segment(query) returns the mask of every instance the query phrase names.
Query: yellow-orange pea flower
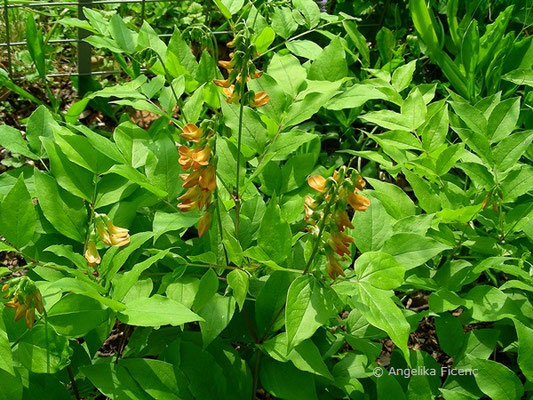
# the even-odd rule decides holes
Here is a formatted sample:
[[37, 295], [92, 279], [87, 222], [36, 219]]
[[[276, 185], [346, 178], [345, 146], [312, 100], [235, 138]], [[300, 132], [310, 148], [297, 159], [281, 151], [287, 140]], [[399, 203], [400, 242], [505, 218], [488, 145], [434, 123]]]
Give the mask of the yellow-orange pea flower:
[[228, 61], [224, 60], [219, 60], [218, 63], [219, 66], [227, 70], [232, 68], [234, 64], [235, 63], [231, 60]]
[[206, 166], [209, 162], [210, 152], [210, 147], [206, 147], [202, 149], [195, 149], [192, 154], [192, 159], [197, 163], [202, 166]]
[[227, 79], [225, 80], [213, 80], [213, 83], [217, 86], [224, 88], [227, 88], [231, 86], [231, 81]]
[[342, 210], [338, 210], [340, 211], [336, 211], [334, 215], [334, 219], [338, 229], [342, 232], [347, 227], [351, 229], [355, 228], [354, 227], [351, 222], [346, 211]]
[[317, 191], [322, 193], [325, 191], [326, 187], [326, 179], [323, 177], [319, 175], [313, 175], [307, 179], [307, 181], [310, 187]]
[[356, 211], [366, 211], [370, 205], [370, 201], [365, 197], [356, 193], [351, 193], [350, 195], [349, 193], [347, 200], [351, 207]]
[[358, 190], [363, 190], [366, 185], [366, 183], [362, 177], [360, 176], [359, 175], [356, 179], [356, 181], [355, 185]]
[[[88, 243], [87, 248], [84, 255], [90, 267], [96, 267], [101, 262], [101, 258], [96, 248], [96, 245], [94, 241], [90, 240]], [[110, 243], [110, 238], [109, 241]]]
[[206, 212], [202, 217], [199, 222], [198, 225], [198, 233], [199, 237], [201, 237], [205, 235], [208, 231], [210, 227], [211, 218], [211, 214], [210, 212]]
[[183, 139], [195, 142], [197, 142], [202, 139], [203, 134], [203, 130], [195, 125], [196, 124], [188, 124], [184, 126], [184, 127], [181, 134], [180, 135]]
[[345, 276], [344, 269], [343, 271], [342, 267], [335, 257], [336, 256], [332, 253], [328, 253], [327, 258], [326, 269], [328, 274], [331, 279], [336, 279], [337, 276], [342, 275], [340, 276]]
[[256, 93], [254, 98], [253, 105], [255, 107], [261, 107], [266, 105], [269, 101], [269, 97], [267, 93], [263, 91], [259, 91], [261, 92]]
[[192, 172], [188, 174], [180, 174], [180, 179], [184, 180], [183, 187], [186, 188], [190, 188], [199, 184], [199, 181], [202, 170], [199, 169]]
[[202, 189], [206, 189], [210, 191], [214, 191], [216, 187], [216, 183], [215, 168], [210, 165], [203, 169], [202, 168], [199, 178], [199, 184]]

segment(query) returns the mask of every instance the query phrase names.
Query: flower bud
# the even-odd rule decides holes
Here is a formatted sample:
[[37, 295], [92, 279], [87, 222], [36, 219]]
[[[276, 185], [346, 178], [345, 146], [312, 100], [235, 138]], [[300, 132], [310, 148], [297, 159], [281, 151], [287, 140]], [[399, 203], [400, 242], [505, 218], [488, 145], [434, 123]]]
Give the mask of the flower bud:
[[347, 201], [350, 205], [355, 211], [366, 211], [370, 205], [370, 201], [365, 197], [354, 192], [355, 193], [350, 193], [348, 196]]
[[[101, 258], [97, 250], [95, 242], [91, 239], [88, 243], [87, 248], [84, 255], [90, 267], [96, 267], [101, 262]], [[109, 238], [109, 243], [110, 245], [111, 241]]]
[[263, 91], [261, 91], [257, 93], [256, 92], [253, 103], [252, 105], [255, 107], [261, 107], [266, 105], [269, 101], [269, 97], [267, 93]]
[[232, 82], [228, 79], [224, 80], [213, 80], [213, 83], [217, 86], [224, 88], [226, 88], [230, 87], [231, 83]]
[[307, 179], [307, 181], [310, 187], [317, 191], [322, 193], [325, 191], [326, 187], [326, 179], [323, 177], [319, 175], [313, 175]]
[[183, 139], [195, 142], [197, 142], [202, 138], [203, 134], [203, 130], [195, 125], [193, 124], [187, 124], [183, 129], [181, 134], [180, 135]]
[[201, 237], [205, 235], [208, 231], [210, 227], [211, 218], [211, 214], [210, 212], [206, 212], [202, 217], [199, 222], [198, 225], [198, 236]]

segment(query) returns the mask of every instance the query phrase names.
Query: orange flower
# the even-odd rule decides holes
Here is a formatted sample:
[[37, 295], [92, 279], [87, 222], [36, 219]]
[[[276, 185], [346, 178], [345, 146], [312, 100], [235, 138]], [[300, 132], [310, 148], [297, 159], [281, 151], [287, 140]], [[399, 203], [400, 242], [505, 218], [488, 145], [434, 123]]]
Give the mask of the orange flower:
[[27, 310], [25, 316], [25, 322], [28, 329], [32, 329], [33, 325], [35, 321], [35, 308], [31, 308]]
[[225, 88], [223, 89], [223, 93], [226, 97], [226, 102], [235, 104], [238, 103], [238, 102], [240, 98], [235, 92], [234, 94], [234, 85], [229, 86], [231, 87]]
[[307, 181], [310, 187], [317, 191], [318, 191], [322, 193], [325, 191], [326, 185], [326, 179], [323, 177], [319, 175], [315, 175], [308, 178]]
[[210, 228], [211, 214], [210, 212], [206, 212], [202, 218], [200, 220], [198, 224], [198, 233], [199, 237], [201, 237], [205, 235], [209, 229]]
[[351, 255], [348, 246], [352, 241], [353, 243], [353, 238], [341, 232], [336, 232], [331, 234], [330, 233], [330, 238], [329, 243], [331, 247], [336, 253], [342, 257]]
[[27, 306], [24, 304], [22, 304], [18, 303], [17, 309], [16, 309], [14, 318], [15, 322], [21, 319], [25, 314], [27, 310]]
[[370, 205], [370, 201], [365, 197], [354, 192], [348, 195], [347, 201], [354, 210], [359, 211], [366, 211]]
[[199, 184], [202, 189], [206, 189], [210, 191], [214, 191], [216, 187], [216, 183], [215, 168], [210, 165], [205, 168], [201, 170], [201, 173], [199, 179]]
[[306, 196], [304, 202], [305, 215], [305, 219], [307, 220], [311, 217], [313, 213], [313, 209], [316, 207], [316, 203], [312, 197], [310, 196]]
[[184, 145], [183, 145], [179, 147], [178, 151], [180, 155], [179, 159], [179, 163], [182, 167], [182, 168], [186, 170], [191, 168], [193, 164], [192, 154], [194, 150]]
[[187, 124], [183, 129], [181, 134], [180, 135], [183, 139], [188, 140], [195, 142], [197, 142], [202, 138], [203, 134], [203, 129], [199, 128], [194, 124]]
[[229, 69], [231, 69], [233, 67], [234, 63], [232, 60], [227, 61], [223, 60], [219, 60], [218, 63], [219, 66], [228, 70]]
[[195, 186], [190, 188], [181, 196], [177, 199], [183, 203], [189, 203], [194, 202], [198, 200], [201, 194], [202, 189], [198, 186]]
[[327, 258], [326, 269], [328, 274], [331, 279], [336, 279], [336, 277], [340, 275], [344, 277], [345, 275], [344, 271], [343, 271], [342, 267], [335, 257], [336, 256], [332, 253], [328, 253]]
[[354, 227], [351, 222], [346, 211], [342, 210], [338, 210], [340, 211], [336, 211], [334, 215], [334, 219], [338, 229], [342, 232], [347, 227], [351, 229], [355, 228]]
[[[101, 220], [99, 220], [96, 225], [96, 230], [99, 237], [101, 241], [107, 245], [111, 245], [111, 236], [107, 230], [104, 224]], [[87, 256], [87, 252], [85, 254], [86, 259], [88, 259]], [[88, 247], [87, 251], [88, 250], [89, 250], [89, 245]]]
[[217, 86], [224, 88], [228, 88], [231, 84], [231, 81], [227, 79], [225, 80], [213, 80], [213, 83]]
[[253, 77], [256, 79], [261, 77], [263, 75], [263, 71], [259, 71], [261, 70], [257, 71], [256, 71]]
[[185, 188], [189, 188], [195, 186], [199, 184], [199, 179], [202, 171], [200, 170], [196, 170], [191, 173], [187, 174], [180, 174], [180, 179], [184, 180], [183, 187]]
[[[208, 147], [203, 148], [205, 149], [195, 149], [192, 154], [192, 160], [201, 166], [203, 166], [208, 165], [209, 161], [210, 153], [210, 148]], [[193, 164], [193, 168], [196, 169], [200, 167], [195, 168]]]
[[363, 190], [366, 185], [366, 183], [363, 178], [359, 175], [356, 179], [355, 185], [358, 190]]
[[101, 262], [101, 258], [97, 250], [95, 242], [91, 239], [88, 243], [88, 245], [84, 255], [90, 267], [96, 267]]
[[253, 103], [252, 105], [255, 107], [261, 107], [266, 105], [269, 101], [269, 97], [267, 93], [263, 91], [261, 91], [257, 93], [256, 92]]

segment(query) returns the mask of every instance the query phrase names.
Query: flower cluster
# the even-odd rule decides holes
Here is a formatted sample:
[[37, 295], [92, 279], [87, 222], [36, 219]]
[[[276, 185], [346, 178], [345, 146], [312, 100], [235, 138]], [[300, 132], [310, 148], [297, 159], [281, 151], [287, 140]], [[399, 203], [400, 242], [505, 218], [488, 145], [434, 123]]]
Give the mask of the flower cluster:
[[101, 259], [96, 246], [97, 236], [104, 244], [109, 246], [120, 247], [127, 245], [130, 241], [129, 230], [121, 227], [115, 226], [107, 215], [97, 213], [95, 216], [95, 227], [96, 229], [91, 232], [84, 255], [90, 267], [96, 267], [101, 261]]
[[7, 307], [15, 309], [15, 321], [19, 321], [24, 316], [27, 328], [32, 329], [35, 319], [35, 309], [41, 314], [44, 314], [44, 309], [41, 294], [35, 283], [25, 276], [21, 277], [15, 278], [6, 283], [2, 287], [2, 291], [7, 293], [2, 297], [5, 299], [12, 299], [3, 304]]
[[219, 66], [227, 70], [228, 75], [227, 79], [219, 80], [213, 80], [216, 85], [223, 88], [223, 92], [228, 103], [239, 103], [242, 97], [243, 104], [247, 104], [253, 107], [260, 107], [266, 105], [269, 101], [269, 97], [267, 93], [263, 91], [255, 92], [250, 90], [246, 91], [245, 82], [261, 77], [263, 72], [257, 69], [252, 61], [253, 57], [258, 55], [255, 47], [245, 35], [239, 33], [227, 46], [235, 50], [229, 54], [230, 60], [226, 61], [222, 60], [218, 62]]
[[349, 246], [353, 242], [353, 238], [344, 232], [346, 228], [354, 229], [351, 222], [348, 205], [355, 211], [364, 211], [369, 207], [370, 203], [368, 199], [359, 193], [365, 186], [365, 182], [362, 178], [354, 169], [343, 167], [333, 173], [333, 177], [327, 179], [319, 175], [310, 176], [307, 181], [310, 187], [319, 193], [316, 197], [306, 196], [305, 201], [305, 220], [308, 224], [307, 230], [319, 237], [322, 241], [327, 261], [326, 268], [328, 275], [333, 279], [340, 275], [345, 276], [343, 269], [339, 261], [351, 256]]
[[205, 128], [199, 127], [193, 124], [187, 124], [183, 129], [180, 136], [184, 139], [193, 142], [193, 146], [189, 147], [184, 145], [180, 146], [178, 150], [180, 155], [179, 162], [184, 170], [192, 170], [191, 172], [179, 175], [183, 182], [183, 187], [188, 190], [178, 198], [179, 202], [178, 207], [181, 211], [189, 211], [197, 209], [206, 211], [199, 222], [198, 229], [198, 233], [201, 238], [209, 229], [211, 220], [211, 213], [209, 209], [211, 202], [212, 194], [216, 187], [216, 177], [214, 165], [210, 165], [211, 151], [209, 140], [214, 132], [204, 124]]

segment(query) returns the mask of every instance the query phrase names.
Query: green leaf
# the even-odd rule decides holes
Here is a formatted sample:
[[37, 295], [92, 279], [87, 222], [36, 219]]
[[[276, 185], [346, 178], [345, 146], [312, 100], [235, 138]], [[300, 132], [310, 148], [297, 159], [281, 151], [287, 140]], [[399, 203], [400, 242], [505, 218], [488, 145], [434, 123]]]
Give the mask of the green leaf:
[[403, 171], [415, 194], [419, 202], [421, 208], [430, 213], [439, 211], [441, 208], [441, 201], [439, 197], [429, 182], [426, 181], [416, 174], [406, 169], [403, 170]]
[[76, 337], [81, 337], [97, 327], [109, 318], [109, 312], [104, 308], [100, 302], [86, 296], [75, 294], [69, 294], [56, 303], [47, 313], [48, 322], [52, 325], [56, 332], [63, 336], [75, 338]]
[[81, 243], [85, 241], [85, 231], [87, 223], [87, 211], [83, 201], [60, 188], [52, 177], [43, 172], [35, 171], [34, 175], [36, 191], [40, 206], [46, 219], [52, 224], [57, 231], [66, 236]]
[[42, 33], [41, 31], [37, 29], [34, 18], [34, 14], [29, 13], [26, 18], [26, 37], [28, 49], [32, 59], [36, 66], [37, 71], [39, 75], [42, 79], [46, 79], [46, 72], [45, 49]]
[[261, 347], [271, 357], [277, 361], [282, 362], [291, 361], [295, 367], [301, 370], [325, 377], [332, 380], [333, 378], [328, 368], [324, 362], [317, 346], [309, 339], [305, 340], [288, 353], [287, 352], [287, 334], [281, 333], [265, 342]]
[[255, 37], [254, 43], [256, 50], [260, 53], [264, 53], [274, 41], [276, 35], [274, 30], [270, 26], [266, 26], [256, 38]]
[[168, 197], [168, 193], [149, 183], [147, 177], [133, 167], [126, 165], [114, 165], [105, 173], [107, 174], [113, 173], [121, 176], [133, 182], [152, 193], [160, 198], [164, 198]]
[[402, 104], [401, 111], [402, 116], [407, 123], [410, 131], [414, 131], [424, 123], [427, 111], [427, 109], [420, 91], [417, 87], [414, 91], [412, 91]]
[[413, 77], [413, 74], [416, 68], [416, 64], [417, 60], [416, 59], [406, 64], [399, 67], [395, 70], [392, 76], [392, 85], [394, 89], [398, 92], [400, 92], [407, 88], [411, 82]]
[[511, 400], [520, 400], [524, 392], [524, 389], [518, 377], [508, 368], [502, 364], [493, 361], [481, 359], [467, 355], [467, 359], [478, 372], [474, 376], [477, 384], [482, 392], [492, 399]]
[[226, 6], [229, 11], [231, 15], [233, 15], [237, 13], [242, 9], [244, 2], [244, 0], [221, 0], [224, 5]]
[[493, 149], [494, 166], [501, 171], [505, 171], [514, 166], [519, 160], [528, 148], [533, 139], [533, 130], [528, 131], [521, 131], [505, 138]]
[[488, 137], [493, 142], [497, 142], [505, 138], [510, 135], [517, 125], [520, 113], [520, 98], [514, 98], [512, 99], [508, 99], [499, 103], [492, 111], [488, 120]]
[[398, 186], [371, 178], [367, 178], [368, 182], [374, 187], [375, 191], [371, 192], [373, 197], [378, 198], [389, 214], [395, 218], [398, 219], [409, 216], [414, 215], [416, 210], [414, 203], [404, 191]]
[[229, 286], [232, 290], [234, 296], [238, 304], [241, 312], [248, 292], [249, 280], [248, 276], [243, 270], [235, 269], [227, 275], [227, 281]]
[[20, 377], [14, 374], [9, 373], [2, 369], [0, 369], [0, 380], [2, 383], [3, 388], [0, 392], [0, 400], [23, 400], [23, 386]]
[[215, 271], [211, 267], [202, 277], [200, 281], [197, 293], [194, 300], [193, 307], [196, 310], [200, 310], [213, 298], [217, 291], [219, 286], [219, 282], [218, 277]]
[[179, 193], [182, 185], [179, 177], [181, 170], [178, 162], [179, 156], [174, 141], [168, 131], [159, 128], [157, 136], [153, 138], [150, 145], [151, 153], [149, 154], [145, 168], [145, 173], [150, 184], [167, 193], [167, 199], [173, 201]]
[[394, 302], [391, 297], [391, 292], [376, 288], [368, 283], [361, 282], [356, 286], [358, 295], [358, 299], [365, 307], [360, 308], [361, 312], [370, 324], [385, 331], [391, 339], [402, 351], [406, 360], [409, 360], [409, 351], [407, 345], [410, 330], [410, 326], [402, 312]]
[[65, 368], [70, 362], [69, 358], [72, 354], [72, 349], [69, 347], [67, 339], [59, 335], [49, 326], [39, 324], [22, 337], [17, 347], [17, 354], [19, 362], [30, 371], [36, 373], [44, 373], [53, 374]]
[[[140, 388], [132, 376], [130, 372], [123, 367], [109, 360], [109, 362], [104, 362], [82, 367], [81, 371], [99, 391], [108, 397], [116, 399], [141, 400], [152, 400], [153, 398]], [[156, 386], [161, 388], [161, 385]]]
[[[217, 175], [228, 185], [233, 185], [236, 180], [237, 150], [237, 146], [228, 139], [224, 137], [219, 137], [216, 142], [216, 153], [218, 157], [217, 168]], [[240, 172], [240, 185], [244, 184], [245, 174], [245, 162], [244, 157], [240, 157], [240, 166], [239, 164]]]
[[121, 17], [117, 13], [110, 18], [109, 24], [109, 29], [112, 37], [116, 42], [121, 49], [127, 53], [133, 53], [137, 45], [137, 34], [128, 28]]
[[273, 57], [269, 64], [267, 71], [270, 76], [275, 79], [280, 86], [287, 94], [294, 98], [298, 92], [298, 89], [305, 80], [307, 74], [305, 69], [300, 64], [297, 58], [291, 55], [279, 55], [277, 52]]
[[285, 400], [318, 400], [314, 379], [312, 374], [298, 370], [291, 363], [281, 363], [269, 358], [265, 358], [261, 363], [260, 375], [261, 383], [267, 391], [277, 398]]
[[235, 309], [235, 300], [231, 297], [225, 297], [217, 293], [201, 308], [197, 311], [202, 320], [200, 322], [200, 328], [202, 335], [203, 347], [205, 348], [225, 329], [232, 319]]
[[127, 324], [137, 326], [156, 326], [169, 325], [176, 326], [195, 321], [202, 321], [202, 318], [181, 304], [174, 300], [159, 295], [155, 295], [147, 298], [139, 298], [132, 301], [126, 305], [126, 309], [118, 314], [119, 320]]
[[523, 85], [533, 87], [533, 70], [529, 69], [517, 69], [510, 72], [501, 77], [504, 80], [509, 81], [517, 85], [521, 86]]
[[323, 50], [319, 45], [312, 41], [308, 40], [293, 40], [295, 41], [290, 41], [286, 43], [287, 49], [296, 56], [306, 58], [310, 60], [316, 60], [321, 54]]
[[285, 261], [288, 257], [291, 251], [292, 235], [290, 227], [288, 223], [284, 221], [281, 217], [280, 209], [274, 196], [270, 201], [260, 225], [257, 240], [258, 244], [273, 261], [279, 264]]
[[0, 146], [1, 146], [13, 153], [20, 154], [31, 159], [36, 160], [40, 158], [36, 155], [29, 149], [28, 144], [23, 138], [20, 131], [11, 127], [7, 125], [0, 125]]
[[463, 156], [464, 150], [464, 143], [457, 143], [448, 147], [442, 152], [439, 155], [436, 162], [438, 175], [441, 176], [445, 175], [450, 169], [454, 167], [457, 161]]
[[59, 126], [45, 106], [39, 106], [30, 116], [27, 123], [26, 133], [26, 137], [30, 145], [30, 148], [39, 155], [43, 155], [44, 151], [40, 137], [48, 137], [53, 138], [53, 132]]
[[320, 54], [312, 64], [309, 70], [308, 79], [313, 80], [320, 80], [335, 81], [340, 80], [347, 76], [348, 69], [345, 54], [344, 47], [341, 41], [338, 37], [335, 37], [328, 46], [324, 48]]
[[261, 336], [267, 334], [267, 330], [276, 330], [283, 325], [282, 312], [285, 305], [286, 294], [293, 278], [290, 273], [282, 271], [274, 271], [269, 277], [256, 299], [255, 306], [255, 318], [258, 329], [258, 335]]
[[143, 390], [154, 399], [167, 400], [174, 400], [189, 399], [190, 395], [187, 388], [185, 378], [175, 365], [160, 360], [148, 359], [136, 359], [131, 358], [120, 360], [119, 366], [126, 369], [139, 386]]
[[[266, 127], [263, 124], [257, 112], [248, 107], [244, 107], [242, 125], [242, 143], [256, 153], [262, 153], [265, 147], [268, 135]], [[233, 138], [237, 139], [238, 135], [240, 109], [239, 105], [229, 104], [226, 102], [222, 102], [222, 109], [224, 117], [224, 123], [231, 129]]]
[[529, 381], [533, 381], [533, 329], [525, 325], [521, 322], [515, 319], [514, 322], [517, 333], [518, 339], [518, 364], [523, 373]]
[[162, 235], [168, 232], [175, 231], [180, 231], [195, 225], [201, 217], [200, 212], [178, 213], [177, 212], [171, 213], [167, 213], [160, 210], [157, 210], [154, 217], [153, 224], [154, 239], [157, 240]]
[[123, 300], [130, 290], [135, 284], [139, 279], [140, 275], [158, 261], [167, 256], [170, 250], [166, 250], [160, 251], [156, 254], [141, 262], [136, 264], [132, 269], [124, 273], [121, 277], [114, 281], [113, 288], [113, 298], [119, 301]]
[[0, 205], [0, 219], [2, 222], [0, 225], [0, 233], [4, 236], [6, 240], [14, 245], [18, 248], [22, 248], [32, 240], [35, 230], [37, 219], [31, 197], [25, 185], [22, 174], [15, 184], [4, 198]]
[[277, 7], [272, 17], [272, 27], [276, 33], [284, 39], [288, 39], [297, 29], [298, 25], [294, 18], [290, 8], [286, 7]]
[[13, 359], [12, 352], [8, 336], [5, 325], [2, 319], [0, 317], [0, 372], [3, 373], [3, 370], [9, 374], [14, 376], [15, 372], [13, 366]]
[[332, 303], [331, 292], [327, 292], [319, 283], [314, 276], [300, 276], [292, 282], [287, 293], [287, 297], [285, 313], [285, 321], [287, 336], [287, 341], [288, 351], [290, 351], [296, 346], [313, 335], [317, 329], [323, 325], [334, 315], [335, 309]]
[[520, 310], [514, 301], [499, 289], [485, 285], [477, 285], [466, 294], [465, 298], [472, 301], [472, 317], [479, 321], [494, 321], [506, 318], [511, 318], [520, 315]]
[[311, 0], [293, 0], [293, 6], [300, 12], [301, 12], [305, 19], [307, 28], [311, 29], [315, 27], [320, 21], [320, 10], [318, 6], [315, 1]]
[[411, 131], [411, 121], [408, 120], [406, 116], [403, 115], [390, 110], [381, 110], [377, 111], [369, 112], [359, 117], [361, 119], [366, 122], [368, 122], [377, 125], [386, 129], [395, 130]]
[[60, 186], [74, 195], [82, 198], [91, 202], [94, 191], [94, 174], [83, 168], [71, 162], [51, 138], [41, 138], [49, 158], [50, 162], [50, 169]]
[[386, 241], [383, 247], [383, 251], [393, 256], [398, 263], [409, 269], [419, 266], [451, 247], [439, 242], [434, 239], [416, 234], [406, 233], [399, 233], [396, 234]]
[[358, 281], [367, 283], [377, 288], [386, 290], [398, 288], [404, 281], [405, 268], [401, 265], [389, 254], [381, 252], [366, 252], [357, 258], [354, 267]]
[[356, 245], [360, 252], [375, 251], [380, 249], [385, 241], [392, 235], [392, 225], [394, 220], [386, 211], [380, 201], [372, 198], [370, 207], [364, 212], [358, 212], [354, 214], [352, 223], [354, 227], [352, 236]]
[[438, 341], [443, 351], [447, 354], [454, 358], [458, 356], [465, 342], [465, 336], [463, 332], [463, 326], [458, 318], [449, 313], [445, 313], [435, 319], [435, 325]]
[[201, 114], [204, 101], [204, 87], [203, 85], [194, 91], [194, 92], [187, 100], [183, 108], [183, 112], [185, 116], [188, 123], [195, 124], [198, 120]]

